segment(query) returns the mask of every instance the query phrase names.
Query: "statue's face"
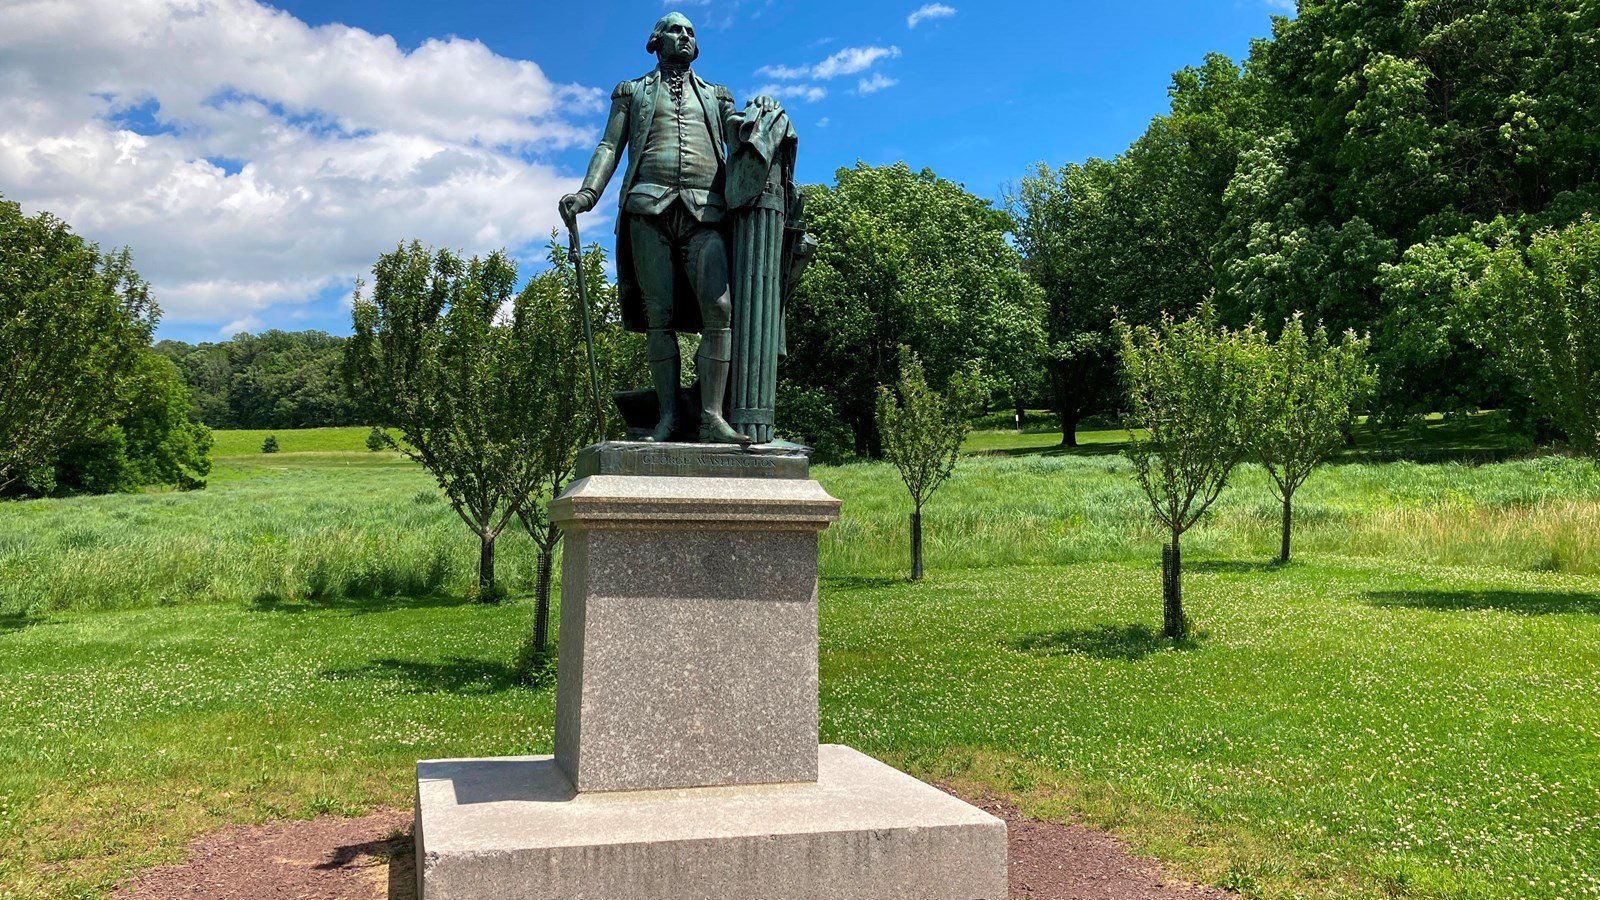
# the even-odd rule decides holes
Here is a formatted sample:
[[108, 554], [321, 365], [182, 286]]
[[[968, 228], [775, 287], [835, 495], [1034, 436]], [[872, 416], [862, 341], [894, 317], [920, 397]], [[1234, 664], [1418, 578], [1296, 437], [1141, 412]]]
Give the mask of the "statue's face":
[[658, 57], [662, 62], [681, 65], [690, 64], [698, 55], [697, 41], [693, 24], [686, 18], [676, 13], [667, 17], [658, 31], [659, 43], [657, 50]]

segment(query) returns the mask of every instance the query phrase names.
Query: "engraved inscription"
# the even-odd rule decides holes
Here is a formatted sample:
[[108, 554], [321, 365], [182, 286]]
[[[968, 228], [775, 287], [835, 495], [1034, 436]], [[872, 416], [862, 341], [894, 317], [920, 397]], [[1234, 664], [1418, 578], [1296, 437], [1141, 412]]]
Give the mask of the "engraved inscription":
[[646, 467], [689, 470], [710, 469], [754, 470], [772, 470], [777, 468], [777, 462], [774, 458], [759, 456], [737, 456], [724, 454], [702, 453], [687, 454], [683, 453], [656, 453], [646, 453], [643, 462]]

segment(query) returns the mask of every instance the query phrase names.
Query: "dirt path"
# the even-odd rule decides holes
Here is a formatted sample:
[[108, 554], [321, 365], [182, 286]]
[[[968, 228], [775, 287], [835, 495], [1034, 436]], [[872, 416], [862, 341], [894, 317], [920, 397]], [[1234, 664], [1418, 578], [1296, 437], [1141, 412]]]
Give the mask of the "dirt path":
[[[362, 818], [324, 817], [314, 820], [231, 827], [191, 842], [187, 862], [148, 870], [135, 877], [114, 895], [119, 900], [188, 900], [195, 898], [262, 900], [416, 900], [409, 812], [385, 810]], [[1008, 822], [1011, 897], [1029, 900], [1227, 900], [1236, 894], [1166, 879], [1156, 861], [1132, 856], [1115, 837], [1085, 827], [1025, 819], [1006, 801], [982, 798], [971, 802]]]

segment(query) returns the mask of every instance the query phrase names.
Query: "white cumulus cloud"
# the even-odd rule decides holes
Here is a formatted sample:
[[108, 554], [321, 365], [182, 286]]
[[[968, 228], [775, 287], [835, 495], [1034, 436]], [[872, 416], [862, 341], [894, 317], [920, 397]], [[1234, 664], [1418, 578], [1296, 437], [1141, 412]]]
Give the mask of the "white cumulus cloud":
[[880, 72], [874, 74], [869, 78], [863, 78], [858, 81], [857, 92], [861, 94], [867, 94], [876, 92], [898, 84], [898, 80], [889, 77]]
[[834, 54], [815, 66], [813, 70], [816, 78], [827, 79], [843, 75], [850, 75], [864, 71], [881, 59], [898, 57], [901, 53], [897, 46], [884, 47], [872, 46], [863, 48], [847, 48]]
[[779, 80], [800, 80], [805, 79], [826, 80], [845, 75], [853, 75], [867, 70], [881, 60], [896, 58], [902, 53], [897, 46], [846, 47], [814, 65], [794, 67], [784, 66], [766, 66], [756, 71], [758, 75]]
[[755, 95], [765, 95], [778, 99], [797, 99], [811, 102], [815, 102], [825, 98], [827, 94], [826, 88], [818, 85], [808, 84], [779, 84], [774, 83], [761, 86], [754, 91]]
[[105, 247], [128, 245], [170, 321], [257, 328], [261, 311], [276, 304], [304, 302], [363, 273], [378, 255], [409, 239], [476, 252], [541, 242], [558, 220], [554, 202], [577, 182], [541, 160], [551, 152], [592, 141], [593, 127], [574, 123], [602, 108], [599, 90], [553, 83], [536, 64], [497, 56], [480, 43], [451, 37], [402, 51], [391, 38], [340, 25], [313, 28], [289, 14], [250, 0], [7, 0], [0, 10], [0, 193], [32, 210], [50, 210]]
[[954, 8], [940, 3], [933, 3], [922, 6], [907, 16], [907, 27], [915, 29], [917, 25], [926, 20], [953, 16], [958, 11]]

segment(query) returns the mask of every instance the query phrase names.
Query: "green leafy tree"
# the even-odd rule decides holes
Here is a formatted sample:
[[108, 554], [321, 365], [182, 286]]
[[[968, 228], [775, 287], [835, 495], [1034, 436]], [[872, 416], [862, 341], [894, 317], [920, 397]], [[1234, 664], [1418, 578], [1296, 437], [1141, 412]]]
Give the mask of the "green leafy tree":
[[277, 429], [347, 426], [360, 423], [354, 403], [347, 395], [339, 371], [345, 339], [318, 331], [289, 332], [269, 330], [258, 335], [242, 333], [225, 342], [191, 345], [176, 341], [161, 341], [155, 348], [175, 362], [194, 395], [194, 417], [215, 427]]
[[836, 409], [829, 395], [818, 388], [804, 387], [780, 381], [776, 395], [776, 436], [781, 439], [796, 441], [812, 448], [812, 461], [820, 464], [839, 465], [856, 459], [854, 434]]
[[1092, 159], [1055, 170], [1041, 163], [1007, 197], [1017, 221], [1016, 240], [1025, 257], [1025, 271], [1042, 288], [1046, 302], [1047, 360], [1054, 404], [1061, 415], [1064, 446], [1076, 446], [1076, 426], [1083, 416], [1105, 408], [1116, 382], [1116, 344], [1109, 325], [1115, 316], [1132, 323], [1154, 323], [1162, 312], [1194, 305], [1217, 285], [1212, 249], [1225, 214], [1222, 196], [1259, 115], [1258, 85], [1225, 56], [1210, 53], [1201, 67], [1184, 68], [1173, 76], [1171, 114], [1157, 118], [1127, 152], [1112, 160]]
[[386, 435], [382, 429], [375, 426], [370, 429], [365, 441], [365, 445], [369, 452], [379, 452], [389, 447], [390, 443]]
[[180, 490], [203, 489], [211, 467], [211, 429], [190, 419], [190, 395], [170, 361], [155, 352], [144, 351], [136, 355], [133, 370], [122, 379], [104, 413], [107, 422], [89, 436], [73, 442], [7, 490], [17, 496], [57, 496], [137, 491], [149, 485], [171, 485]]
[[899, 345], [909, 346], [924, 362], [930, 383], [940, 388], [974, 362], [1010, 395], [1022, 392], [1030, 382], [1044, 348], [1041, 293], [1022, 271], [1022, 259], [1006, 238], [1013, 225], [1009, 214], [928, 170], [917, 172], [902, 164], [839, 170], [833, 187], [811, 186], [806, 189], [806, 229], [817, 236], [821, 246], [789, 305], [787, 338], [789, 351], [782, 376], [796, 388], [818, 391], [852, 430], [859, 455], [877, 456], [881, 448], [875, 420], [877, 386], [898, 381]]
[[1365, 358], [1369, 341], [1347, 331], [1339, 344], [1332, 343], [1321, 324], [1307, 333], [1301, 315], [1295, 314], [1285, 325], [1276, 343], [1261, 342], [1254, 367], [1256, 386], [1249, 432], [1251, 447], [1267, 471], [1282, 509], [1280, 562], [1290, 561], [1293, 495], [1312, 473], [1341, 447], [1356, 408], [1371, 391], [1376, 376]]
[[[518, 507], [519, 520], [538, 548], [534, 627], [518, 668], [536, 681], [550, 672], [549, 628], [554, 557], [562, 532], [548, 519], [547, 506], [564, 489], [574, 473], [578, 451], [598, 437], [577, 284], [578, 270], [569, 262], [565, 248], [553, 237], [549, 247], [550, 268], [530, 280], [518, 297], [518, 309], [523, 310], [518, 337], [541, 362], [544, 392], [539, 401], [536, 457], [541, 463], [532, 495]], [[596, 365], [604, 405], [610, 407], [611, 391], [649, 377], [641, 337], [623, 330], [617, 292], [604, 273], [605, 253], [598, 245], [591, 245], [581, 257], [593, 328]], [[626, 430], [618, 415], [607, 416], [608, 438], [621, 438]]]
[[1226, 190], [1229, 217], [1219, 249], [1225, 317], [1238, 322], [1257, 314], [1272, 322], [1298, 310], [1336, 330], [1370, 331], [1381, 376], [1374, 405], [1387, 418], [1505, 404], [1505, 381], [1455, 321], [1455, 304], [1446, 284], [1469, 259], [1456, 239], [1504, 216], [1524, 235], [1545, 225], [1563, 225], [1600, 205], [1600, 108], [1591, 100], [1600, 89], [1600, 74], [1591, 63], [1600, 7], [1580, 0], [1418, 0], [1360, 3], [1337, 0], [1304, 0], [1295, 19], [1276, 20], [1273, 40], [1255, 43], [1247, 69], [1260, 82], [1270, 115]]
[[265, 454], [275, 453], [279, 452], [279, 444], [275, 436], [269, 433], [264, 440], [260, 451]]
[[213, 440], [210, 428], [191, 419], [189, 393], [172, 362], [153, 352], [147, 351], [139, 355], [134, 372], [121, 385], [119, 403], [121, 411], [116, 425], [125, 436], [128, 482], [131, 486], [172, 485], [184, 491], [203, 488], [211, 467], [210, 454]]
[[955, 373], [945, 396], [929, 387], [919, 357], [905, 345], [899, 349], [899, 378], [894, 392], [886, 386], [879, 386], [876, 415], [885, 457], [895, 465], [912, 498], [913, 510], [910, 516], [911, 580], [919, 580], [923, 577], [922, 511], [925, 503], [953, 472], [962, 442], [968, 432], [968, 420], [980, 394], [981, 379], [976, 369]]
[[105, 429], [119, 384], [133, 372], [142, 351], [148, 346], [158, 313], [146, 286], [134, 270], [127, 250], [104, 255], [48, 213], [25, 217], [17, 203], [0, 200], [0, 489], [49, 467], [64, 449]]
[[1481, 407], [1509, 409], [1524, 419], [1528, 400], [1522, 389], [1473, 338], [1480, 326], [1475, 314], [1468, 314], [1459, 299], [1463, 291], [1483, 273], [1494, 245], [1515, 233], [1510, 222], [1503, 217], [1474, 226], [1469, 233], [1434, 239], [1408, 247], [1398, 262], [1383, 266], [1378, 277], [1386, 310], [1372, 326], [1372, 340], [1378, 371], [1374, 392], [1376, 412], [1390, 420], [1400, 420], [1423, 410], [1452, 414], [1469, 412]]
[[1473, 339], [1455, 301], [1456, 288], [1506, 229], [1527, 238], [1544, 227], [1564, 227], [1600, 207], [1600, 69], [1593, 65], [1600, 6], [1586, 0], [1301, 0], [1296, 17], [1274, 19], [1272, 39], [1255, 41], [1242, 69], [1217, 56], [1174, 76], [1171, 108], [1119, 157], [1031, 173], [1015, 199], [1022, 202], [1017, 240], [1050, 303], [1049, 355], [1065, 420], [1094, 403], [1114, 355], [1103, 323], [1115, 307], [1126, 321], [1151, 323], [1164, 306], [1187, 304], [1214, 287], [1222, 320], [1236, 327], [1257, 317], [1275, 323], [1297, 312], [1338, 332], [1369, 333], [1380, 377], [1370, 406], [1390, 422], [1428, 412], [1528, 405], [1520, 389]]
[[[545, 464], [539, 457], [539, 411], [545, 395], [545, 373], [532, 342], [517, 339], [526, 334], [527, 304], [511, 300], [517, 270], [502, 252], [465, 261], [447, 250], [432, 251], [415, 242], [380, 257], [374, 266], [371, 293], [358, 284], [352, 312], [354, 334], [345, 346], [344, 371], [350, 393], [363, 405], [369, 420], [402, 434], [398, 449], [433, 474], [454, 510], [479, 540], [479, 597], [495, 597], [495, 542], [518, 508], [532, 494]], [[506, 308], [511, 307], [510, 325], [496, 323]]]
[[1524, 251], [1519, 241], [1507, 240], [1494, 250], [1481, 277], [1470, 285], [1464, 296], [1468, 307], [1483, 324], [1477, 335], [1522, 382], [1537, 404], [1565, 434], [1575, 450], [1600, 460], [1600, 223], [1586, 215], [1580, 222], [1562, 229], [1545, 229], [1535, 235]]
[[1164, 562], [1164, 634], [1179, 639], [1189, 634], [1189, 623], [1181, 602], [1181, 536], [1201, 519], [1223, 490], [1233, 469], [1249, 448], [1252, 409], [1251, 366], [1259, 355], [1260, 334], [1252, 328], [1234, 332], [1218, 322], [1214, 308], [1206, 303], [1196, 316], [1180, 322], [1165, 314], [1156, 327], [1114, 322], [1121, 349], [1130, 443], [1127, 455], [1158, 522], [1167, 529], [1170, 539]]

